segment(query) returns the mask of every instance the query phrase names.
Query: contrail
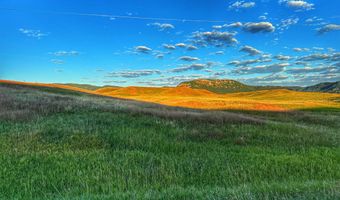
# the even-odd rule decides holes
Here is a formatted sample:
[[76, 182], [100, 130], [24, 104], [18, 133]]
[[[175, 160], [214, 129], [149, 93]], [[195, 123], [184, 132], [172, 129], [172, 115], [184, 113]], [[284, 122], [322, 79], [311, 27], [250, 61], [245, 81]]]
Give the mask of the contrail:
[[228, 23], [228, 21], [222, 20], [217, 20], [197, 19], [190, 19], [170, 18], [149, 17], [138, 16], [120, 15], [105, 14], [91, 13], [67, 12], [59, 11], [49, 11], [33, 10], [29, 10], [10, 8], [0, 8], [0, 10], [10, 11], [14, 11], [36, 13], [46, 14], [63, 15], [83, 16], [98, 17], [110, 18], [119, 19], [129, 19], [142, 20], [163, 21], [169, 21], [186, 22], [207, 23]]

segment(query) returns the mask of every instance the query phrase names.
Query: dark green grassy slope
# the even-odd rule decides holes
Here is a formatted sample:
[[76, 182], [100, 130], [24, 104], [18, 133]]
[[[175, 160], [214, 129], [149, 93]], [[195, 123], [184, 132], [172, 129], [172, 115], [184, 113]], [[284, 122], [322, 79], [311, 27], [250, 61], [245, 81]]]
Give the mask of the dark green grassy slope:
[[0, 199], [230, 199], [340, 199], [340, 123], [340, 115], [338, 110], [320, 111], [304, 111], [288, 113], [216, 112], [198, 111], [88, 95], [76, 95], [59, 90], [54, 91], [41, 88], [0, 84]]

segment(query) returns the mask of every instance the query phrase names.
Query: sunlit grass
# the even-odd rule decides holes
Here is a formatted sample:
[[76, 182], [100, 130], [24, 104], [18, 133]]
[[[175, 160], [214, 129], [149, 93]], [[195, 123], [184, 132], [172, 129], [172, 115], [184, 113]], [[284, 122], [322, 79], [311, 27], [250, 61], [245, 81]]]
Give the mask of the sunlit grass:
[[[340, 108], [340, 94], [319, 93], [313, 92], [300, 92], [280, 89], [272, 90], [266, 90], [249, 92], [245, 92], [225, 94], [205, 93], [205, 90], [196, 90], [188, 88], [172, 89], [174, 88], [154, 88], [156, 89], [148, 88], [146, 95], [143, 88], [134, 88], [134, 91], [130, 88], [122, 88], [120, 89], [115, 89], [110, 92], [101, 93], [101, 90], [96, 93], [110, 96], [158, 103], [166, 105], [185, 107], [189, 108], [208, 109], [244, 110], [280, 111], [321, 108]], [[183, 92], [178, 92], [178, 90], [183, 90]]]

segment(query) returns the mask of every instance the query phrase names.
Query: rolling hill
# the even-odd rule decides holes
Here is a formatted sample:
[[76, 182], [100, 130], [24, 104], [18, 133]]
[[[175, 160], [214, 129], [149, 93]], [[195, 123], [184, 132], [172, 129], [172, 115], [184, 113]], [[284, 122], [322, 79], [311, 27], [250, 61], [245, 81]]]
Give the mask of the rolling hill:
[[161, 87], [163, 88], [157, 87], [139, 87], [129, 86], [131, 87], [119, 88], [111, 88], [113, 87], [102, 88], [95, 91], [95, 93], [119, 96], [151, 96], [149, 97], [156, 96], [204, 96], [215, 95], [215, 94], [207, 90], [201, 89], [194, 89], [186, 87]]
[[[304, 110], [288, 112], [265, 112], [266, 106], [280, 106], [287, 104], [304, 106], [310, 102], [319, 102], [325, 106], [335, 98], [339, 98], [340, 94], [288, 91], [290, 90], [267, 90], [217, 95], [207, 91], [188, 88], [146, 88], [134, 87], [117, 89], [112, 87], [98, 90], [108, 94], [118, 91], [120, 95], [132, 94], [140, 96], [124, 96], [133, 99], [148, 97], [166, 104], [180, 105], [191, 107], [205, 105], [224, 108], [242, 106], [249, 108], [254, 105], [257, 112], [245, 111], [215, 111], [174, 107], [108, 97], [91, 91], [63, 85], [0, 81], [0, 199], [42, 199], [47, 200], [70, 199], [155, 199], [173, 200], [195, 199], [199, 200], [214, 199], [340, 199], [339, 187], [340, 117], [340, 112], [334, 109], [318, 111]], [[183, 92], [190, 96], [170, 96], [178, 92]]]
[[252, 91], [256, 90], [256, 87], [247, 85], [234, 80], [230, 80], [226, 79], [225, 80], [203, 79], [196, 79], [198, 80], [194, 80], [185, 82], [179, 84], [178, 87], [187, 87], [195, 89], [204, 89], [208, 90], [212, 92], [223, 94], [224, 93], [238, 92], [247, 91]]
[[338, 82], [329, 82], [321, 83], [311, 86], [306, 87], [302, 90], [304, 91], [315, 92], [319, 92], [336, 93], [340, 93], [340, 81], [336, 81]]
[[[177, 87], [183, 88], [183, 87], [195, 89], [201, 89], [209, 91], [214, 93], [221, 94], [242, 92], [246, 92], [262, 90], [285, 89], [297, 91], [313, 92], [334, 93], [340, 93], [340, 81], [336, 82], [327, 82], [305, 87], [293, 86], [257, 86], [249, 85], [242, 83], [238, 81], [227, 79], [195, 79], [197, 80], [188, 81], [180, 83]], [[56, 83], [54, 85], [78, 88], [97, 92], [103, 94], [109, 93], [113, 90], [119, 89], [121, 88], [124, 92], [125, 89], [121, 87], [107, 85], [103, 86], [99, 86], [87, 84], [75, 84], [71, 83], [63, 84]], [[128, 90], [146, 90], [153, 87], [138, 87], [130, 86]], [[163, 87], [166, 88], [172, 88], [170, 87]], [[182, 94], [186, 95], [185, 93]]]
[[281, 89], [295, 89], [295, 87], [291, 87], [271, 86], [254, 86], [245, 84], [238, 81], [227, 79], [198, 79], [194, 80], [185, 82], [179, 84], [178, 87], [189, 87], [195, 89], [205, 89], [215, 93], [222, 94], [240, 92], [245, 92], [262, 90]]
[[96, 90], [102, 88], [99, 86], [97, 86], [89, 84], [83, 84], [67, 83], [63, 84], [57, 83], [54, 84], [63, 85], [70, 86], [79, 88], [83, 89], [92, 90]]
[[95, 90], [89, 90], [68, 86], [56, 84], [33, 83], [6, 81], [2, 81], [2, 82], [20, 85], [39, 86], [52, 88], [65, 89], [95, 95], [119, 98], [160, 104], [170, 106], [198, 109], [219, 110], [250, 110], [273, 111], [282, 111], [308, 109], [323, 109], [327, 108], [338, 109], [340, 108], [340, 94], [336, 94], [315, 92], [306, 92], [283, 89], [258, 90], [254, 91], [244, 92], [225, 93], [225, 94], [214, 93], [205, 89], [194, 89], [183, 84], [177, 87], [124, 87], [120, 88], [112, 87], [106, 87]]

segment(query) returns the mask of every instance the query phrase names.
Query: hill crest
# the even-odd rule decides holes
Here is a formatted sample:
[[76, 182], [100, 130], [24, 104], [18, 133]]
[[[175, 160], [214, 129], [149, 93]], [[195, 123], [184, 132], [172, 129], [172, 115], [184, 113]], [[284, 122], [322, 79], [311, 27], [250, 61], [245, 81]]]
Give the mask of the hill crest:
[[237, 81], [229, 79], [195, 79], [197, 80], [188, 81], [180, 83], [177, 87], [187, 87], [195, 89], [205, 89], [209, 91], [222, 94], [225, 93], [239, 92], [252, 91], [256, 90], [256, 87], [247, 85]]

